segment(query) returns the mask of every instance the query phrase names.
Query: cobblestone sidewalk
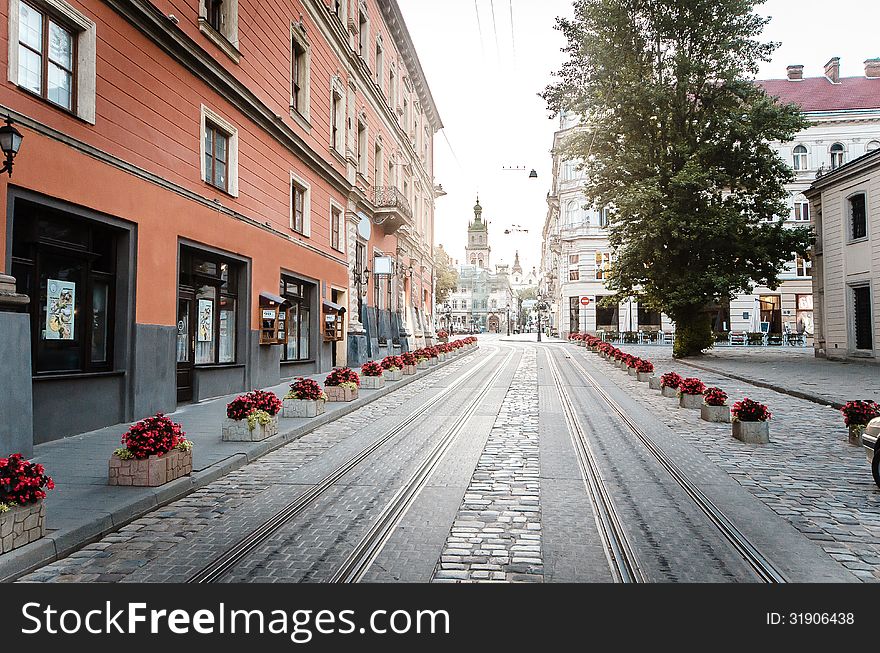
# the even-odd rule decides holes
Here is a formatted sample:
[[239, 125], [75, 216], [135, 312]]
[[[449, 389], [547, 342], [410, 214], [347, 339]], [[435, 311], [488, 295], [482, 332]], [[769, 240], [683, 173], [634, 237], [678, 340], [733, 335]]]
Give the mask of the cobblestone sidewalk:
[[541, 538], [540, 475], [536, 349], [530, 346], [521, 360], [512, 384], [504, 400], [457, 515], [431, 582], [544, 582]]

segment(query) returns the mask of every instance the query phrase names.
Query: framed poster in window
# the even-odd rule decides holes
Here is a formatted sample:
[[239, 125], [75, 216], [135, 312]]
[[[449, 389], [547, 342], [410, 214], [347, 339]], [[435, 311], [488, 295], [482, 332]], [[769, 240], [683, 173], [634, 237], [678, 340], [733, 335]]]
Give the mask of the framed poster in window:
[[214, 304], [213, 300], [207, 299], [199, 299], [198, 304], [197, 341], [200, 342], [212, 342], [214, 338]]
[[74, 322], [76, 291], [76, 284], [72, 282], [49, 279], [47, 283], [47, 303], [45, 340], [74, 340]]

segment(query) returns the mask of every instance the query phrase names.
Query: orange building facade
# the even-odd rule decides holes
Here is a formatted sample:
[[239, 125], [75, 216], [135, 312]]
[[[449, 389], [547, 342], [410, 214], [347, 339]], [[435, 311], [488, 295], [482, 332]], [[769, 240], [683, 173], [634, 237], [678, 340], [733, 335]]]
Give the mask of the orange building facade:
[[433, 341], [433, 137], [442, 126], [397, 4], [392, 0], [284, 0], [270, 5], [253, 0], [107, 0], [10, 0], [0, 7], [0, 52], [8, 76], [0, 92], [0, 113], [11, 117], [24, 139], [11, 176], [0, 181], [0, 271], [15, 278], [16, 291], [30, 300], [0, 321], [30, 360], [32, 442], [39, 443], [173, 409], [181, 402], [201, 401], [423, 345]]

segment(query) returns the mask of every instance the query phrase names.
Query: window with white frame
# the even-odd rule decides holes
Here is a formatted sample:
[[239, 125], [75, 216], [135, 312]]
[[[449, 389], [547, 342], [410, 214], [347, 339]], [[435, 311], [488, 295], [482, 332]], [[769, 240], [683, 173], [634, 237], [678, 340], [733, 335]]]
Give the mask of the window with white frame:
[[330, 210], [330, 221], [331, 247], [335, 250], [340, 252], [344, 251], [344, 213], [342, 207], [331, 201]]
[[375, 80], [378, 86], [382, 89], [384, 80], [384, 53], [383, 44], [381, 36], [378, 36], [376, 41], [375, 60]]
[[809, 202], [801, 199], [796, 199], [794, 203], [794, 221], [809, 222], [810, 220], [810, 207]]
[[215, 112], [202, 105], [201, 110], [201, 179], [207, 183], [235, 197], [238, 197], [238, 131], [236, 127]]
[[361, 5], [358, 16], [359, 32], [358, 31], [359, 39], [359, 53], [362, 58], [366, 59], [368, 54], [369, 34], [369, 22], [366, 7], [365, 5]]
[[334, 79], [331, 88], [330, 142], [331, 148], [341, 155], [345, 155], [344, 149], [345, 131], [345, 94], [338, 79]]
[[8, 20], [8, 78], [10, 82], [77, 116], [91, 124], [95, 123], [96, 42], [96, 24], [64, 0], [36, 0], [29, 2], [10, 0]]
[[563, 177], [564, 181], [569, 181], [573, 180], [577, 178], [577, 162], [573, 161], [565, 161], [563, 165]]
[[304, 179], [291, 171], [290, 190], [290, 228], [295, 232], [306, 237], [310, 237], [311, 197], [311, 185]]
[[398, 84], [396, 64], [392, 62], [390, 67], [389, 84], [389, 97], [392, 109], [396, 110], [398, 99]]
[[580, 281], [580, 274], [579, 265], [580, 259], [579, 255], [569, 255], [569, 281]]
[[309, 119], [310, 81], [310, 46], [305, 37], [304, 27], [297, 23], [293, 23], [291, 30], [291, 109], [307, 120]]
[[610, 223], [610, 209], [606, 207], [602, 207], [599, 212], [599, 226], [602, 228], [607, 228]]
[[831, 161], [831, 168], [835, 169], [845, 164], [845, 149], [843, 145], [839, 143], [835, 143], [830, 149]]
[[795, 262], [795, 269], [796, 275], [800, 278], [812, 277], [812, 262], [809, 257], [805, 257], [797, 256]]
[[580, 210], [579, 202], [572, 200], [566, 204], [565, 217], [565, 222], [567, 226], [573, 226], [577, 223]]
[[853, 318], [852, 331], [854, 338], [854, 350], [869, 351], [874, 350], [872, 318], [872, 296], [870, 284], [856, 286], [850, 286], [852, 295], [852, 314]]
[[596, 262], [596, 280], [602, 280], [606, 279], [611, 267], [612, 259], [611, 253], [598, 251], [595, 256]]
[[199, 15], [199, 28], [202, 33], [236, 63], [240, 58], [239, 46], [238, 13], [238, 0], [200, 0]]
[[376, 140], [374, 152], [374, 158], [373, 175], [374, 185], [378, 187], [384, 185], [384, 158], [381, 137]]
[[799, 145], [794, 148], [793, 155], [793, 163], [795, 171], [803, 171], [808, 170], [808, 151], [806, 147], [802, 145]]
[[368, 169], [368, 133], [367, 126], [363, 118], [359, 118], [357, 125], [357, 138], [356, 142], [357, 148], [356, 157], [358, 164], [358, 171], [361, 175], [366, 176]]

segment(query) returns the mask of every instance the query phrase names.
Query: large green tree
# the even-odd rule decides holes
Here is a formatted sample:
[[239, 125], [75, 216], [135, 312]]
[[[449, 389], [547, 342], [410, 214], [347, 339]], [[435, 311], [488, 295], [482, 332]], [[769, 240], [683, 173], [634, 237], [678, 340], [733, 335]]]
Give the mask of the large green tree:
[[454, 293], [459, 281], [459, 275], [452, 263], [452, 261], [441, 246], [435, 249], [435, 270], [436, 278], [435, 301], [437, 306], [441, 306], [448, 301], [451, 294]]
[[565, 146], [565, 156], [582, 161], [587, 178], [585, 192], [596, 207], [611, 207], [611, 243], [616, 255], [607, 283], [619, 300], [633, 295], [646, 305], [667, 313], [677, 324], [676, 357], [696, 355], [713, 345], [708, 307], [759, 285], [778, 287], [780, 274], [795, 252], [805, 254], [812, 239], [808, 229], [786, 229], [779, 218], [787, 213], [785, 184], [793, 179], [790, 167], [772, 150], [771, 141], [790, 141], [807, 123], [797, 106], [780, 104], [752, 82], [762, 61], [768, 61], [777, 44], [760, 41], [767, 20], [754, 11], [764, 0], [575, 0], [573, 19], [559, 19], [558, 26], [568, 40], [568, 60], [544, 96], [553, 112], [569, 111], [582, 117], [584, 127]]

